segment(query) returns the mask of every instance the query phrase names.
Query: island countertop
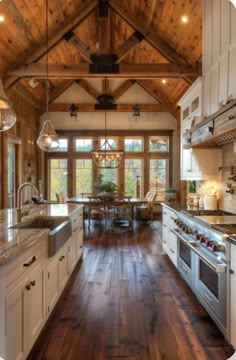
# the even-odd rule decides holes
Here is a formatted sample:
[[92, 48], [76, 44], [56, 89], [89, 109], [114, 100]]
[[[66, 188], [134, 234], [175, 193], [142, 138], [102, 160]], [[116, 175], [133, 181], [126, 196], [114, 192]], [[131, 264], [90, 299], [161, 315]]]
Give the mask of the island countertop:
[[[0, 266], [4, 265], [12, 260], [17, 256], [40, 240], [45, 239], [45, 236], [47, 236], [50, 230], [48, 229], [11, 229], [11, 227], [17, 223], [17, 216], [16, 209], [4, 209], [0, 211]], [[68, 218], [79, 208], [81, 208], [81, 205], [71, 204], [44, 204], [40, 205], [34, 205], [23, 207], [24, 210], [27, 209], [29, 210], [29, 215], [23, 217], [22, 222], [30, 219], [36, 216], [57, 217], [63, 217]]]

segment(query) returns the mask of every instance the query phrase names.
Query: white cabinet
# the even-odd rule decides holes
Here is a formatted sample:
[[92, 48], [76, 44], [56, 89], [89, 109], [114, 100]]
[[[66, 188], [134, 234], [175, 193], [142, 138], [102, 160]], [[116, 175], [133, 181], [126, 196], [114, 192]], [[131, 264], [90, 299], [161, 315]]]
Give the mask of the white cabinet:
[[171, 231], [176, 227], [174, 221], [177, 217], [176, 212], [165, 205], [163, 205], [162, 214], [162, 244], [163, 250], [169, 257], [175, 266], [177, 267], [177, 236]]
[[220, 50], [221, 56], [224, 56], [227, 52], [229, 47], [230, 41], [230, 4], [229, 0], [221, 0], [221, 8], [220, 12], [221, 16], [221, 24], [220, 29], [221, 33], [220, 44]]
[[213, 46], [212, 35], [212, 20], [213, 22], [212, 15], [212, 2], [213, 1], [209, 0], [208, 1], [204, 1], [202, 2], [203, 6], [203, 73], [205, 74], [210, 70], [212, 63], [212, 50]]
[[71, 219], [72, 223], [72, 235], [75, 240], [76, 244], [76, 254], [77, 260], [82, 256], [83, 250], [83, 210], [81, 207], [73, 216]]
[[225, 105], [228, 99], [228, 61], [229, 57], [228, 56], [228, 52], [220, 59], [219, 66], [219, 104], [220, 106]]
[[211, 114], [215, 112], [219, 109], [219, 63], [218, 63], [212, 68], [211, 73], [211, 78], [210, 97], [211, 101], [210, 104], [210, 112]]
[[230, 244], [231, 250], [231, 257], [230, 262], [231, 266], [230, 289], [230, 315], [231, 313], [230, 320], [231, 324], [230, 325], [230, 337], [231, 343], [236, 349], [236, 306], [235, 308], [236, 300], [236, 245]]
[[46, 318], [46, 250], [45, 243], [40, 244], [45, 251], [40, 253], [38, 245], [27, 253], [27, 260], [25, 254], [18, 258], [16, 266], [11, 265], [6, 268], [6, 274], [10, 271], [13, 274], [6, 279], [5, 312], [6, 355], [5, 358], [9, 360], [14, 360], [25, 359], [31, 348], [38, 336], [45, 322]]
[[210, 94], [211, 96], [210, 90], [211, 92], [211, 71], [208, 71], [204, 76], [204, 89], [203, 93], [204, 95], [203, 100], [204, 98], [203, 105], [203, 112], [204, 116], [209, 116], [210, 114], [211, 98]]
[[236, 44], [233, 44], [235, 45], [231, 47], [229, 51], [229, 66], [228, 89], [228, 98], [231, 99], [236, 99], [236, 80], [235, 82], [236, 76]]
[[212, 65], [217, 64], [220, 56], [220, 47], [221, 35], [220, 31], [221, 29], [219, 25], [219, 21], [220, 17], [221, 5], [220, 7], [221, 0], [214, 0], [212, 3], [212, 44], [214, 44], [212, 48]]

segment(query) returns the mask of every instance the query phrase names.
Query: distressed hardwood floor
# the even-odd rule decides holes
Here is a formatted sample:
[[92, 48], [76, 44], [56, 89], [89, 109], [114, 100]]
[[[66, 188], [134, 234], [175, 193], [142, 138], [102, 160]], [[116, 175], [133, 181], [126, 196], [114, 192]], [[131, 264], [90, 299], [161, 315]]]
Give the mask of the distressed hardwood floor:
[[29, 355], [28, 360], [46, 359], [51, 360], [103, 360], [107, 359], [118, 360], [157, 360], [161, 359], [170, 360], [224, 360], [231, 356], [233, 351], [213, 322], [174, 268], [166, 256], [162, 256], [160, 243], [161, 231], [161, 223], [155, 220], [151, 225], [136, 223], [133, 230], [104, 228], [103, 224], [92, 220], [90, 231], [85, 226], [85, 243], [83, 260], [78, 264], [70, 280], [45, 329]]

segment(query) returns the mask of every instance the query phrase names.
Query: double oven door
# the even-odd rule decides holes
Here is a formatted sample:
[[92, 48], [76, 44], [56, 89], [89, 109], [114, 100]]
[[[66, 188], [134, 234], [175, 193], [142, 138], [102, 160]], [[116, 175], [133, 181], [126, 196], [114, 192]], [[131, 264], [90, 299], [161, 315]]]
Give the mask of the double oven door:
[[211, 260], [207, 261], [206, 256], [201, 256], [184, 240], [178, 237], [178, 260], [177, 258], [178, 269], [183, 277], [198, 297], [202, 303], [211, 314], [214, 319], [219, 323], [223, 325], [223, 328], [226, 328], [227, 300], [227, 276], [226, 267], [219, 267], [218, 264], [214, 267]]

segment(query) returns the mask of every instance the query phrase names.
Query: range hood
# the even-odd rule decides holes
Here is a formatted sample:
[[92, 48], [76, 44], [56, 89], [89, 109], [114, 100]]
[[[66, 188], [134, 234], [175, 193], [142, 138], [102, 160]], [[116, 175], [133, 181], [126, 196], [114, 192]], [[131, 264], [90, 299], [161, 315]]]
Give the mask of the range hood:
[[236, 140], [236, 100], [233, 100], [218, 111], [210, 116], [206, 118], [200, 123], [190, 129], [183, 134], [183, 148], [189, 148], [215, 147], [224, 145], [226, 143]]

